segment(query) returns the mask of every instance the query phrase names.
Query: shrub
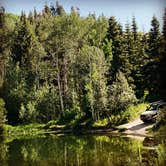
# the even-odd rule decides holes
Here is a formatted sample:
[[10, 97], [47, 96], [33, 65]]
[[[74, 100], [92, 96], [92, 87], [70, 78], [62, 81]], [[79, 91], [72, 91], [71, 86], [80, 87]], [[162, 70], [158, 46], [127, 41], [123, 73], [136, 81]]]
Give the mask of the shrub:
[[36, 121], [37, 113], [35, 106], [35, 102], [31, 101], [29, 101], [26, 105], [22, 104], [21, 105], [19, 113], [19, 117], [22, 121], [26, 123], [26, 122], [30, 123], [28, 122], [34, 122]]
[[165, 107], [159, 111], [157, 118], [157, 123], [160, 125], [165, 125], [166, 123], [166, 107]]
[[3, 99], [1, 97], [0, 100], [0, 134], [4, 133], [3, 132], [3, 126], [5, 122], [6, 118], [6, 114], [5, 103]]
[[122, 111], [123, 111], [128, 107], [133, 104], [137, 102], [137, 100], [133, 90], [132, 89], [129, 85], [126, 78], [125, 77], [122, 72], [119, 71], [116, 75], [116, 79], [110, 87], [109, 90], [109, 94], [110, 98], [109, 102], [110, 108], [113, 114], [118, 114]]

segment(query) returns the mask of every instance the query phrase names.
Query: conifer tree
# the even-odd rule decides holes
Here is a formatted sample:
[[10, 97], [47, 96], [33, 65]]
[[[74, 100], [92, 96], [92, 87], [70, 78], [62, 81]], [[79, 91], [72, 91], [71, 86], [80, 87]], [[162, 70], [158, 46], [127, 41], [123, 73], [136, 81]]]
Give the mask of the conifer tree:
[[4, 36], [5, 28], [5, 10], [2, 6], [0, 9], [0, 34], [2, 42], [0, 45], [0, 88], [1, 88], [3, 83], [4, 77], [4, 54], [3, 56], [4, 52], [4, 49], [5, 45], [4, 47], [5, 39], [5, 34]]
[[[39, 58], [41, 55], [43, 51], [41, 46], [37, 40], [36, 36], [35, 35], [33, 26], [31, 26], [24, 13], [21, 16], [19, 24], [16, 30], [15, 29], [15, 34], [13, 42], [12, 51], [11, 49], [13, 61], [16, 63], [19, 63], [20, 66], [24, 66], [25, 67], [29, 70], [33, 70], [33, 68], [36, 58]], [[37, 60], [36, 62], [38, 62]]]
[[[6, 76], [4, 86], [4, 97], [6, 102], [6, 106], [8, 109], [8, 118], [10, 123], [13, 122], [18, 122], [19, 118], [18, 118], [20, 106], [22, 102], [24, 104], [29, 101], [27, 100], [32, 100], [33, 96], [29, 96], [30, 93], [34, 87], [35, 86], [38, 90], [40, 86], [40, 82], [41, 69], [40, 71], [41, 65], [41, 60], [44, 54], [44, 50], [41, 45], [38, 41], [35, 35], [33, 26], [31, 25], [30, 24], [26, 17], [26, 16], [22, 11], [22, 14], [20, 18], [20, 22], [18, 23], [16, 28], [13, 34], [13, 39], [11, 47], [11, 56], [9, 59], [8, 65], [6, 71]], [[12, 105], [10, 104], [13, 103]]]
[[34, 9], [33, 13], [34, 17], [35, 21], [36, 20], [38, 16], [38, 14], [35, 8]]
[[3, 6], [1, 7], [0, 8], [0, 28], [3, 28], [5, 25], [5, 17], [4, 16], [5, 12], [5, 8]]
[[47, 17], [51, 15], [51, 10], [46, 3], [42, 11], [42, 13], [43, 17]]
[[137, 96], [139, 98], [143, 95], [144, 89], [143, 91], [142, 80], [143, 82], [142, 66], [144, 66], [145, 62], [144, 63], [145, 54], [146, 56], [145, 49], [147, 44], [146, 39], [144, 40], [143, 38], [147, 37], [141, 33], [138, 33], [138, 29], [135, 17], [132, 18], [131, 33], [131, 46], [130, 50], [131, 58], [130, 62], [132, 63], [132, 67], [131, 76], [133, 79], [134, 89]]
[[137, 41], [138, 37], [137, 29], [138, 29], [136, 22], [136, 20], [134, 16], [132, 19], [132, 31], [134, 39], [134, 41]]
[[150, 58], [154, 58], [159, 56], [160, 40], [160, 33], [159, 26], [159, 22], [155, 16], [153, 16], [151, 23], [152, 28], [150, 29], [149, 36], [149, 50]]
[[133, 89], [134, 87], [133, 81], [134, 83], [134, 81], [131, 74], [132, 74], [133, 68], [133, 60], [135, 55], [134, 54], [133, 43], [134, 45], [133, 40], [132, 34], [129, 23], [127, 23], [125, 29], [125, 31], [123, 35], [122, 44], [122, 50], [120, 55], [119, 58], [120, 65], [119, 66], [120, 69], [124, 74], [127, 79], [130, 86], [132, 86]]
[[148, 62], [145, 69], [145, 74], [146, 74], [145, 78], [147, 82], [147, 86], [149, 91], [149, 94], [152, 96], [157, 97], [160, 95], [156, 92], [158, 92], [158, 81], [157, 81], [159, 76], [158, 73], [157, 69], [159, 60], [160, 58], [160, 48], [161, 40], [159, 26], [159, 22], [155, 16], [153, 16], [151, 23], [152, 28], [150, 30], [149, 35], [149, 39], [148, 44], [149, 42], [148, 55]]
[[[7, 18], [11, 16], [5, 14], [4, 7], [0, 11], [0, 34], [2, 42], [0, 46], [0, 89], [1, 95], [5, 101], [8, 112], [7, 117], [10, 123], [16, 124], [16, 122], [46, 122], [53, 119], [66, 118], [78, 120], [82, 115], [86, 118], [90, 118], [95, 121], [106, 115], [109, 109], [111, 113], [119, 115], [121, 111], [126, 109], [131, 103], [135, 103], [136, 99], [134, 92], [140, 99], [144, 94], [144, 90], [148, 90], [151, 95], [157, 96], [158, 94], [164, 98], [166, 93], [165, 87], [166, 83], [165, 78], [166, 66], [165, 62], [166, 48], [166, 11], [164, 15], [164, 22], [162, 34], [160, 34], [158, 21], [154, 16], [152, 20], [152, 27], [149, 33], [138, 32], [138, 29], [135, 17], [133, 17], [131, 27], [128, 22], [123, 32], [121, 26], [113, 16], [108, 19], [104, 16], [96, 17], [94, 13], [85, 18], [79, 16], [79, 9], [72, 8], [70, 14], [65, 13], [64, 8], [57, 1], [56, 5], [45, 5], [41, 16], [34, 8], [34, 13], [30, 12], [28, 18], [24, 12], [21, 13], [20, 20], [10, 30], [9, 21], [15, 18], [10, 18], [7, 24]], [[5, 105], [0, 99], [0, 107]], [[0, 113], [0, 119], [5, 116]]]
[[59, 5], [58, 0], [56, 3], [56, 14], [61, 16], [65, 14], [65, 11], [62, 5]]
[[159, 77], [159, 81], [158, 79], [159, 85], [159, 93], [161, 98], [166, 100], [166, 79], [165, 75], [166, 71], [166, 7], [164, 13], [163, 17], [163, 21], [162, 36], [161, 45], [160, 49], [161, 47], [160, 57], [158, 69]]
[[116, 72], [117, 72], [120, 66], [120, 62], [119, 57], [121, 53], [122, 49], [121, 45], [122, 37], [122, 28], [120, 24], [116, 21], [115, 17], [110, 17], [108, 22], [109, 24], [108, 30], [107, 33], [107, 37], [108, 41], [112, 40], [112, 55], [113, 57], [111, 63], [111, 69], [108, 69], [111, 71], [109, 71], [112, 76], [113, 77], [108, 79], [111, 80], [115, 79]]
[[135, 51], [134, 64], [133, 69], [134, 67], [132, 74], [133, 79], [134, 77], [135, 92], [138, 99], [139, 97], [139, 99], [144, 96], [144, 92], [147, 88], [148, 85], [147, 84], [145, 73], [146, 73], [145, 66], [147, 65], [148, 61], [148, 51], [147, 53], [148, 47], [148, 35], [145, 33], [144, 35], [143, 33], [138, 35], [138, 39], [135, 44], [134, 47]]
[[28, 19], [31, 25], [32, 23], [33, 25], [34, 19], [32, 11], [30, 11], [28, 17]]
[[5, 75], [5, 71], [7, 60], [10, 54], [10, 50], [9, 47], [10, 43], [9, 36], [10, 35], [9, 30], [6, 24], [5, 14], [5, 10], [4, 7], [1, 7], [0, 10], [0, 34], [1, 38], [0, 51], [0, 91], [3, 85]]

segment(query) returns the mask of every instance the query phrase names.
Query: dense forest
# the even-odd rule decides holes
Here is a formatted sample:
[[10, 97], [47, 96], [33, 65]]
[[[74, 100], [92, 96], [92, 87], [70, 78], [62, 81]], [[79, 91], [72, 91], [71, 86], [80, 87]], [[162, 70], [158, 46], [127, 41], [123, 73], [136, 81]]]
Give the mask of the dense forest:
[[46, 123], [52, 120], [56, 120], [62, 123], [81, 123], [85, 121], [89, 122], [113, 116], [121, 116], [129, 106], [146, 101], [151, 101], [161, 99], [166, 99], [166, 80], [165, 76], [166, 70], [166, 9], [163, 15], [163, 27], [160, 27], [159, 22], [155, 16], [152, 17], [151, 24], [151, 29], [147, 32], [139, 32], [135, 17], [123, 27], [113, 15], [109, 18], [102, 16], [96, 17], [95, 14], [90, 14], [86, 17], [81, 17], [78, 8], [71, 7], [71, 13], [66, 13], [64, 9], [60, 4], [56, 3], [56, 5], [49, 6], [45, 5], [41, 13], [38, 13], [35, 9], [27, 15], [23, 11], [20, 16], [9, 13], [5, 13], [5, 9], [1, 6], [0, 13], [0, 34], [1, 38], [0, 51], [0, 129], [4, 123], [15, 125], [19, 124], [40, 123]]

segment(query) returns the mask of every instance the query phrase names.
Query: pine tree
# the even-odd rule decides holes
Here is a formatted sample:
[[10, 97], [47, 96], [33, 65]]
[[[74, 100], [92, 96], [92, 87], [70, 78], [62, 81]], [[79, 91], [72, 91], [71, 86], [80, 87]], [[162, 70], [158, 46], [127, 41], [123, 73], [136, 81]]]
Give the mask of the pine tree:
[[[41, 87], [40, 83], [41, 77], [42, 76], [41, 69], [42, 59], [45, 53], [43, 48], [39, 42], [38, 41], [37, 37], [35, 36], [34, 27], [35, 26], [31, 25], [24, 12], [22, 12], [22, 14], [20, 18], [20, 22], [18, 22], [13, 34], [13, 40], [11, 46], [11, 56], [7, 65], [6, 72], [6, 76], [4, 84], [4, 97], [8, 111], [7, 118], [8, 116], [9, 123], [17, 123], [19, 120], [19, 112], [21, 105], [22, 104], [26, 105], [29, 109], [28, 105], [34, 97], [33, 95], [30, 95], [34, 88], [36, 91]], [[29, 113], [30, 115], [30, 110]]]
[[28, 17], [28, 21], [29, 19], [30, 24], [33, 24], [34, 20], [34, 17], [32, 11], [30, 11]]
[[146, 71], [145, 69], [148, 62], [148, 52], [147, 54], [148, 46], [148, 35], [143, 33], [138, 35], [138, 40], [136, 41], [135, 48], [136, 52], [135, 53], [134, 65], [133, 67], [134, 69], [132, 73], [132, 77], [134, 78], [135, 92], [138, 99], [139, 97], [139, 99], [144, 96], [145, 89], [146, 91], [148, 86], [146, 78]]
[[5, 75], [5, 71], [6, 65], [4, 64], [7, 64], [7, 60], [10, 54], [10, 47], [9, 49], [10, 42], [9, 38], [10, 32], [8, 26], [7, 27], [5, 16], [6, 16], [4, 7], [1, 7], [0, 10], [0, 34], [1, 38], [0, 51], [0, 91], [3, 85]]
[[137, 29], [138, 29], [136, 22], [136, 20], [134, 16], [132, 19], [132, 31], [134, 39], [134, 41], [137, 41], [138, 37]]
[[133, 79], [134, 89], [138, 98], [142, 98], [140, 97], [143, 96], [144, 92], [144, 88], [142, 87], [146, 84], [143, 83], [143, 77], [142, 68], [145, 64], [144, 59], [146, 55], [145, 50], [145, 49], [147, 45], [146, 35], [145, 35], [142, 33], [138, 33], [138, 29], [135, 17], [134, 16], [132, 20], [131, 35], [131, 46], [130, 50], [131, 58], [130, 62], [132, 63], [132, 67], [131, 76]]
[[0, 9], [0, 34], [2, 43], [0, 45], [0, 86], [1, 88], [3, 83], [4, 77], [4, 51], [5, 47], [4, 49], [5, 45], [4, 46], [6, 35], [4, 35], [5, 29], [5, 10], [2, 6]]
[[166, 99], [166, 79], [165, 75], [166, 71], [166, 7], [165, 9], [163, 19], [162, 37], [161, 48], [160, 46], [161, 50], [160, 55], [160, 59], [158, 68], [159, 78], [158, 83], [159, 81], [159, 92], [160, 96], [162, 99]]
[[43, 17], [49, 17], [51, 14], [51, 9], [47, 6], [49, 5], [45, 4], [44, 9], [43, 8], [42, 13]]
[[35, 21], [38, 17], [38, 14], [35, 8], [34, 9], [33, 13], [34, 17]]
[[4, 16], [5, 12], [5, 8], [4, 7], [0, 7], [0, 28], [3, 28], [5, 25], [5, 17]]
[[[13, 61], [16, 63], [19, 63], [20, 66], [24, 66], [25, 67], [29, 70], [33, 70], [34, 64], [37, 62], [36, 58], [40, 58], [41, 54], [43, 54], [43, 51], [41, 46], [37, 40], [36, 36], [35, 35], [33, 26], [31, 26], [24, 13], [21, 16], [21, 18], [18, 26], [16, 30], [15, 31], [15, 35], [13, 40], [12, 51], [11, 49]], [[36, 62], [33, 61], [35, 61], [36, 59]]]
[[133, 68], [133, 60], [135, 55], [134, 54], [133, 43], [134, 45], [133, 40], [132, 34], [129, 23], [127, 23], [125, 29], [125, 31], [123, 35], [122, 44], [122, 50], [120, 55], [119, 56], [119, 61], [120, 63], [119, 68], [124, 74], [127, 79], [130, 86], [132, 86], [133, 89], [134, 87], [133, 81], [134, 83], [134, 81], [131, 74], [132, 74]]
[[65, 11], [62, 5], [59, 5], [58, 0], [56, 3], [56, 14], [61, 16], [65, 14]]
[[111, 39], [112, 45], [112, 53], [113, 57], [111, 63], [111, 69], [110, 67], [109, 71], [111, 74], [112, 78], [109, 78], [110, 82], [115, 79], [116, 72], [117, 72], [120, 66], [119, 56], [120, 56], [122, 49], [121, 45], [122, 43], [121, 44], [122, 38], [122, 28], [120, 24], [116, 21], [115, 17], [110, 17], [108, 23], [109, 21], [109, 25], [107, 33], [107, 38], [109, 42]]
[[153, 16], [151, 23], [152, 28], [150, 29], [149, 36], [149, 50], [150, 58], [154, 58], [159, 56], [160, 40], [160, 33], [159, 26], [159, 22], [155, 16]]
[[148, 58], [148, 62], [145, 69], [145, 74], [146, 74], [145, 78], [147, 82], [147, 87], [149, 91], [150, 96], [154, 96], [155, 98], [159, 96], [158, 91], [158, 77], [159, 77], [157, 69], [158, 68], [158, 64], [160, 57], [160, 50], [161, 40], [159, 26], [159, 22], [155, 16], [153, 16], [151, 23], [152, 28], [150, 30], [149, 35], [149, 39]]

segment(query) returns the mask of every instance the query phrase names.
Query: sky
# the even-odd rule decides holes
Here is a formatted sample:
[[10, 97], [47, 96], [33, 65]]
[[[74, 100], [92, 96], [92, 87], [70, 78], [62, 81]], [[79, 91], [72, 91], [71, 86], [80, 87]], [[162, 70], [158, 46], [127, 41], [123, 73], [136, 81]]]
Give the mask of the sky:
[[[151, 22], [153, 15], [155, 15], [159, 21], [162, 27], [162, 19], [164, 11], [164, 8], [166, 8], [166, 0], [58, 0], [59, 4], [63, 6], [66, 12], [69, 13], [71, 8], [71, 6], [80, 8], [80, 15], [84, 17], [88, 15], [90, 13], [94, 13], [98, 16], [104, 14], [106, 17], [115, 16], [117, 20], [118, 21], [124, 26], [127, 22], [131, 23], [132, 17], [135, 16], [138, 26], [139, 30], [142, 31], [149, 31], [151, 27]], [[47, 3], [47, 5], [54, 4], [56, 3], [56, 0], [0, 0], [0, 6], [4, 6], [7, 13], [14, 13], [20, 15], [21, 11], [23, 10], [28, 14], [31, 9], [32, 11], [35, 7], [39, 13], [40, 12], [41, 12], [44, 5]]]

